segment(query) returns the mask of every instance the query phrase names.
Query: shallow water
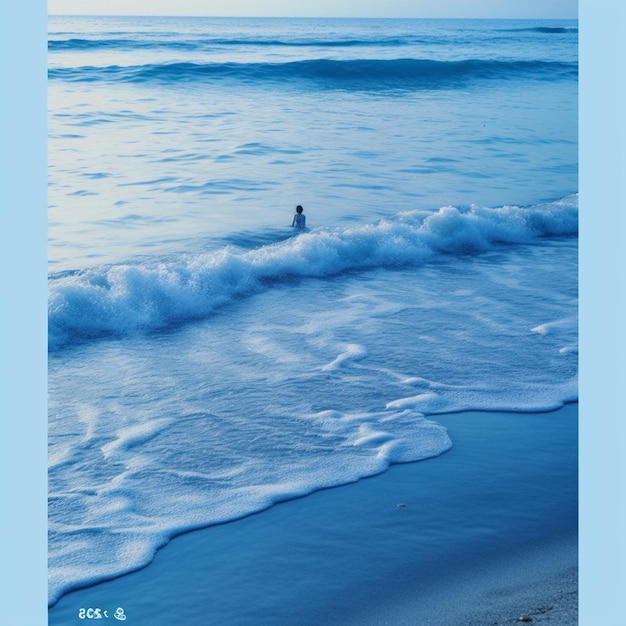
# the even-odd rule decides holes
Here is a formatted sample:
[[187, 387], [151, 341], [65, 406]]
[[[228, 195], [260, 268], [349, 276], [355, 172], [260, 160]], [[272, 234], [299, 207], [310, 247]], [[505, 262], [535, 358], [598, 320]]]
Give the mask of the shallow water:
[[199, 623], [234, 624], [346, 624], [405, 623], [409, 619], [444, 626], [491, 607], [495, 613], [533, 580], [525, 604], [510, 607], [510, 619], [541, 604], [544, 579], [576, 562], [575, 540], [577, 529], [577, 406], [573, 404], [553, 413], [520, 415], [494, 412], [449, 414], [438, 418], [456, 442], [448, 454], [424, 463], [396, 465], [380, 476], [278, 505], [258, 515], [175, 538], [145, 570], [90, 588], [66, 595], [50, 610], [50, 625], [72, 623], [80, 607], [124, 608], [129, 620], [144, 624]]

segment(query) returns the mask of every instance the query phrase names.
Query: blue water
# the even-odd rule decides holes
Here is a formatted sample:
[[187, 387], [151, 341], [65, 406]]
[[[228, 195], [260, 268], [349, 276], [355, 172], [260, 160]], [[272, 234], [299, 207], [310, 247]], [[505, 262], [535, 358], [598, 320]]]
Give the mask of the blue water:
[[[564, 21], [372, 20], [51, 17], [49, 24], [49, 287], [50, 603], [64, 592], [143, 567], [174, 534], [247, 515], [277, 502], [382, 472], [394, 463], [423, 460], [446, 453], [454, 443], [436, 415], [468, 409], [517, 411], [521, 425], [528, 412], [555, 408], [577, 398], [577, 22]], [[296, 233], [290, 226], [296, 204], [303, 204], [308, 229]]]

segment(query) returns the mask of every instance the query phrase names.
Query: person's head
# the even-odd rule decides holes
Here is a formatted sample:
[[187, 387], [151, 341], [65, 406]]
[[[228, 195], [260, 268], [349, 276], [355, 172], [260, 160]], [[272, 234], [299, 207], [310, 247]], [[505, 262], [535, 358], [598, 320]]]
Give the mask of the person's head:
[[299, 214], [303, 212], [303, 207], [300, 205], [299, 204], [296, 208], [296, 212], [299, 213]]

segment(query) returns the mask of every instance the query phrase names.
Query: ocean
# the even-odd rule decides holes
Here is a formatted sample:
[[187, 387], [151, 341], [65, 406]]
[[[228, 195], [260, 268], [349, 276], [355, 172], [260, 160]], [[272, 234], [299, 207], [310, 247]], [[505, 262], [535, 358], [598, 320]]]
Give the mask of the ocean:
[[[515, 412], [522, 428], [530, 413], [555, 409], [577, 400], [578, 152], [577, 132], [578, 34], [577, 21], [498, 20], [49, 17], [49, 347], [49, 604], [54, 605], [64, 593], [146, 567], [170, 539], [187, 531], [236, 520], [288, 500], [385, 472], [392, 464], [423, 461], [448, 453], [456, 443], [436, 416], [474, 410]], [[296, 205], [304, 206], [306, 229], [291, 228]]]

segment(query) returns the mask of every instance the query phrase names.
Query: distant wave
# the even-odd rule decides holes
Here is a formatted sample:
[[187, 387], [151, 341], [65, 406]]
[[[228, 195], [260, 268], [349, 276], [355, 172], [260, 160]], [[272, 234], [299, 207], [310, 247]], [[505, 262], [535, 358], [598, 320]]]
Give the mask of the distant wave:
[[198, 45], [192, 42], [180, 41], [138, 40], [134, 39], [98, 39], [70, 38], [68, 39], [48, 40], [48, 51], [69, 51], [115, 49], [131, 49], [160, 48], [162, 47], [174, 50], [194, 50]]
[[568, 33], [573, 34], [578, 34], [578, 28], [572, 27], [548, 27], [544, 26], [542, 27], [538, 27], [530, 29], [537, 32], [551, 34], [551, 33], [558, 34]]
[[152, 39], [118, 38], [111, 37], [94, 39], [78, 38], [49, 39], [48, 44], [48, 51], [72, 51], [110, 49], [118, 48], [126, 50], [131, 49], [163, 48], [177, 50], [183, 49], [192, 50], [216, 47], [278, 47], [335, 48], [400, 46], [414, 44], [420, 40], [414, 38], [398, 37], [363, 39], [358, 38], [340, 39], [323, 39], [303, 38], [299, 39], [245, 38], [215, 38], [187, 39], [183, 41], [174, 41], [166, 39]]
[[535, 32], [545, 34], [578, 34], [578, 27], [562, 27], [536, 26], [534, 27], [523, 28], [507, 29], [502, 29], [506, 32]]
[[322, 59], [272, 63], [200, 63], [184, 62], [127, 66], [82, 67], [78, 68], [50, 68], [49, 79], [60, 79], [68, 81], [102, 81], [142, 83], [147, 82], [210, 81], [231, 79], [254, 83], [279, 82], [304, 80], [317, 82], [329, 87], [374, 88], [386, 87], [409, 88], [413, 89], [447, 87], [459, 84], [463, 86], [470, 80], [527, 78], [541, 80], [554, 80], [560, 78], [577, 78], [579, 64], [553, 61], [508, 61], [471, 59], [458, 61], [438, 61], [426, 59], [401, 58], [388, 60], [376, 59], [338, 60]]
[[247, 250], [230, 246], [216, 252], [188, 257], [175, 262], [156, 262], [149, 264], [107, 266], [50, 278], [49, 284], [49, 350], [54, 351], [73, 344], [109, 337], [118, 337], [173, 328], [210, 316], [213, 312], [240, 297], [252, 294], [289, 278], [327, 277], [351, 271], [421, 264], [443, 255], [459, 255], [490, 249], [503, 243], [522, 244], [550, 236], [576, 236], [578, 227], [578, 196], [573, 195], [556, 202], [531, 207], [469, 208], [444, 207], [435, 212], [416, 211], [403, 213], [376, 223], [347, 228], [306, 232], [278, 243]]

